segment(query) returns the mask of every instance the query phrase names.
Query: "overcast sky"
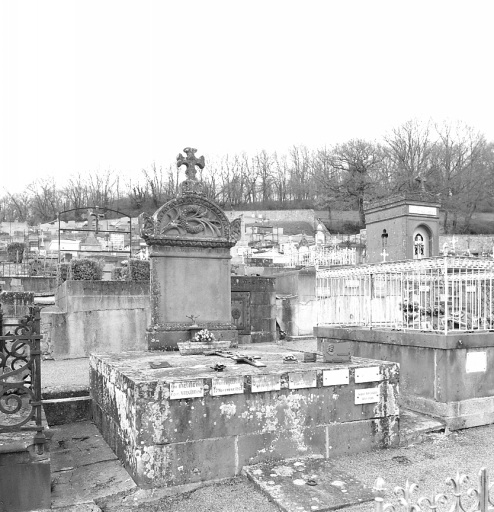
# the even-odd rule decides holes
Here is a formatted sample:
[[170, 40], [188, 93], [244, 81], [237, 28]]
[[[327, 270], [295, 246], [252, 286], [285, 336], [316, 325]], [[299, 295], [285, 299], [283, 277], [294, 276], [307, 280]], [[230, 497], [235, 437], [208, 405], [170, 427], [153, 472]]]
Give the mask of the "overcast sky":
[[185, 146], [198, 147], [198, 155], [215, 155], [264, 149], [285, 152], [292, 144], [304, 144], [313, 149], [356, 138], [380, 139], [386, 132], [410, 119], [461, 120], [483, 132], [489, 140], [494, 140], [494, 2], [489, 0], [331, 1], [263, 1], [103, 0], [19, 1], [0, 0], [0, 189], [20, 190], [36, 178], [53, 175], [60, 184], [71, 173], [112, 170], [127, 176], [155, 163], [167, 167]]

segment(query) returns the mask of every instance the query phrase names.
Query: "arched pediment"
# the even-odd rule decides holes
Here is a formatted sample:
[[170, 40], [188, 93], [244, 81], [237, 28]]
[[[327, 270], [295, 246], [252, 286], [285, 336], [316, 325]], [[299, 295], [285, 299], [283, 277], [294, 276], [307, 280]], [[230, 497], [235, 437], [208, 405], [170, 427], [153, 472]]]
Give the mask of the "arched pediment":
[[141, 236], [145, 239], [148, 244], [171, 245], [229, 246], [235, 245], [240, 236], [240, 219], [235, 219], [231, 224], [222, 210], [213, 202], [202, 196], [193, 193], [183, 195], [166, 203], [155, 212], [153, 216], [142, 214], [139, 218]]

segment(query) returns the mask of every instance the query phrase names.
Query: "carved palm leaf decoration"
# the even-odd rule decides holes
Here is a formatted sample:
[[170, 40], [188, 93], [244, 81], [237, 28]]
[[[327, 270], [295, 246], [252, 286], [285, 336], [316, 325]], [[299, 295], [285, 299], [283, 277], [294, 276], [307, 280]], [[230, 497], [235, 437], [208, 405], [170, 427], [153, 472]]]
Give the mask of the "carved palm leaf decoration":
[[176, 206], [169, 210], [166, 215], [168, 222], [163, 222], [159, 233], [163, 235], [171, 234], [175, 231], [179, 235], [195, 235], [200, 234], [205, 237], [221, 237], [221, 224], [220, 219], [210, 218], [208, 208], [200, 205], [187, 205], [183, 206]]

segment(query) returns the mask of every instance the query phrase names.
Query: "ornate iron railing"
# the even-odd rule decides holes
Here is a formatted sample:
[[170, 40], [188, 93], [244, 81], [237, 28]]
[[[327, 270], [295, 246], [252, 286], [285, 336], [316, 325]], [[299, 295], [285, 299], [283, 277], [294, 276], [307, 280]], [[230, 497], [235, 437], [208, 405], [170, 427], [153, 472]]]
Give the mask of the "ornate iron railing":
[[395, 487], [393, 492], [397, 500], [397, 504], [384, 502], [385, 490], [385, 481], [381, 478], [377, 479], [374, 486], [375, 500], [375, 512], [418, 512], [447, 510], [449, 512], [494, 512], [494, 502], [489, 495], [494, 483], [489, 483], [487, 468], [480, 468], [478, 487], [469, 487], [469, 477], [458, 472], [454, 478], [448, 478], [445, 483], [451, 488], [447, 494], [433, 492], [430, 497], [414, 497], [419, 488], [417, 484], [406, 481], [405, 487]]
[[30, 306], [28, 315], [20, 319], [17, 325], [4, 325], [3, 318], [3, 313], [0, 309], [0, 432], [19, 431], [35, 431], [36, 433], [34, 437], [38, 452], [42, 452], [45, 441], [44, 429], [42, 421], [41, 380], [41, 354], [40, 345], [42, 337], [40, 333], [40, 307]]

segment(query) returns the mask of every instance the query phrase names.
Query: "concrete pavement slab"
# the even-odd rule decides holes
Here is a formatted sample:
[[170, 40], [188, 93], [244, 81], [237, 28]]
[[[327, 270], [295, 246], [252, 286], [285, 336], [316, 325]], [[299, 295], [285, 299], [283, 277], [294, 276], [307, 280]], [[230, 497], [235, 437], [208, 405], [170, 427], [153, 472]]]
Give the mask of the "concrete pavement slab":
[[93, 500], [117, 493], [134, 489], [136, 485], [115, 455], [104, 441], [95, 426], [90, 422], [80, 422], [53, 428], [52, 451], [52, 508], [56, 508], [72, 506], [85, 506]]
[[315, 459], [295, 459], [265, 463], [244, 467], [244, 471], [253, 482], [273, 501], [285, 512], [322, 511], [336, 510], [348, 506], [372, 501], [374, 497], [371, 489], [354, 477], [337, 468], [334, 462], [320, 458]]

